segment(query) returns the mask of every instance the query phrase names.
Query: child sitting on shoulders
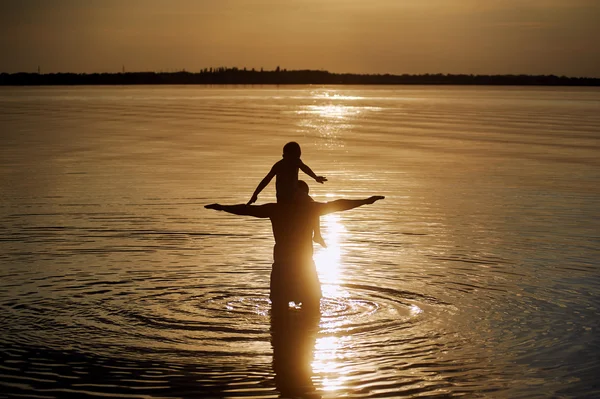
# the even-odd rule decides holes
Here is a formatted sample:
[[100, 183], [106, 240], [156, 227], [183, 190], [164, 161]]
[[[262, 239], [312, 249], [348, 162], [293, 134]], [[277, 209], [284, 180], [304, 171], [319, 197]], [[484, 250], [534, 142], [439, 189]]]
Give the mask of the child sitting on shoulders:
[[[301, 170], [309, 176], [319, 183], [323, 184], [327, 179], [322, 176], [318, 176], [305, 164], [301, 161], [301, 149], [299, 144], [295, 142], [289, 142], [283, 148], [283, 154], [282, 159], [274, 164], [270, 171], [259, 184], [253, 194], [250, 200], [247, 204], [251, 204], [257, 201], [258, 195], [270, 182], [276, 176], [276, 192], [277, 202], [285, 202], [292, 201], [298, 188], [298, 171]], [[314, 230], [313, 241], [318, 243], [322, 246], [327, 247], [321, 235], [319, 221], [317, 220], [314, 226]]]

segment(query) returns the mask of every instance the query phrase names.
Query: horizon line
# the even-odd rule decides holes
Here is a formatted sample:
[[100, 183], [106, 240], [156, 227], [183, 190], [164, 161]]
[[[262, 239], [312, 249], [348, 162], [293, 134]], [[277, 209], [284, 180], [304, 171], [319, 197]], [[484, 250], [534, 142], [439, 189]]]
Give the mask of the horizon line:
[[39, 66], [37, 71], [29, 72], [24, 71], [14, 72], [0, 72], [0, 75], [21, 75], [25, 74], [42, 76], [67, 74], [74, 75], [115, 75], [138, 74], [214, 74], [226, 72], [259, 73], [278, 73], [307, 72], [343, 76], [368, 77], [411, 77], [440, 76], [450, 77], [454, 76], [483, 77], [554, 77], [562, 79], [588, 79], [599, 80], [600, 77], [586, 76], [560, 75], [552, 73], [548, 74], [512, 73], [449, 73], [439, 72], [433, 73], [429, 72], [417, 73], [366, 73], [344, 72], [333, 72], [323, 69], [287, 69], [278, 67], [272, 70], [241, 67], [222, 67], [212, 67], [202, 68], [198, 70], [192, 71], [185, 68], [177, 70], [138, 70], [126, 71], [124, 67], [122, 71], [114, 72], [74, 72], [66, 71], [42, 73]]

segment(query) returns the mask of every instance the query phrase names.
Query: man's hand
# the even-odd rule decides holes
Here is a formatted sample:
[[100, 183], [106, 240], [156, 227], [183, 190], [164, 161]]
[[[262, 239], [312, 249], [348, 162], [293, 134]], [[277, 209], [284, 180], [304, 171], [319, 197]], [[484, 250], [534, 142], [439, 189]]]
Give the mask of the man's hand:
[[322, 184], [327, 181], [327, 178], [323, 176], [317, 176], [315, 179], [317, 182]]
[[366, 200], [366, 204], [372, 204], [377, 201], [386, 198], [383, 196], [371, 196]]
[[258, 198], [257, 195], [253, 195], [249, 201], [248, 201], [246, 205], [250, 205], [256, 202]]
[[205, 205], [206, 210], [207, 209], [210, 209], [219, 211], [222, 210], [222, 206], [219, 204], [215, 203], [213, 204]]

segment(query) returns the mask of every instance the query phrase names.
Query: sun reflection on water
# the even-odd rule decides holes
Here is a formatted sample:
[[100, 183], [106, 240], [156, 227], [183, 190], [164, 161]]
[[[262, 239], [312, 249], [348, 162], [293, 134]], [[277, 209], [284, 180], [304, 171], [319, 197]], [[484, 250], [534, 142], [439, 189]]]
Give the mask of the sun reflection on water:
[[346, 100], [362, 100], [365, 98], [361, 96], [356, 96], [341, 94], [333, 90], [328, 90], [322, 91], [320, 90], [312, 93], [312, 97], [318, 99], [323, 99]]
[[324, 239], [328, 248], [317, 248], [314, 259], [322, 286], [323, 293], [324, 297], [342, 297], [348, 295], [340, 288], [341, 280], [341, 263], [342, 251], [340, 245], [341, 237], [348, 233], [346, 229], [340, 221], [339, 215], [335, 214], [331, 214], [321, 217], [320, 221]]
[[328, 118], [343, 119], [351, 115], [357, 115], [361, 113], [361, 107], [357, 107], [342, 105], [336, 105], [331, 104], [327, 105], [315, 105], [307, 106], [307, 109], [304, 111], [299, 111], [300, 114], [305, 113], [311, 114], [315, 114], [324, 118]]
[[364, 104], [368, 99], [364, 97], [348, 95], [345, 91], [328, 90], [318, 90], [311, 93], [313, 104], [300, 106], [294, 113], [301, 116], [297, 123], [301, 128], [301, 132], [309, 135], [315, 133], [317, 137], [321, 139], [319, 145], [325, 147], [333, 148], [345, 146], [344, 140], [347, 132], [351, 132], [355, 130], [357, 121], [364, 118], [369, 113], [381, 111], [381, 107], [373, 106], [372, 103]]
[[[343, 270], [341, 261], [342, 257], [342, 251], [340, 243], [347, 233], [345, 226], [341, 223], [339, 214], [331, 214], [321, 217], [320, 221], [323, 236], [328, 248], [318, 248], [315, 253], [314, 259], [322, 286], [323, 298], [335, 298], [346, 297], [350, 294], [341, 288]], [[321, 376], [322, 389], [326, 391], [335, 391], [343, 389], [346, 378], [343, 374], [340, 361], [342, 341], [349, 337], [323, 336], [317, 339], [314, 352], [314, 359], [312, 363], [313, 374]]]
[[[301, 127], [317, 131], [318, 136], [326, 141], [328, 146], [343, 146], [343, 135], [344, 131], [353, 129], [352, 121], [357, 119], [368, 107], [346, 105], [338, 100], [357, 100], [361, 99], [343, 96], [335, 92], [326, 91], [314, 93], [315, 104], [304, 107], [296, 112], [305, 118], [300, 123]], [[350, 301], [350, 293], [341, 287], [344, 279], [343, 256], [341, 242], [347, 240], [348, 231], [341, 221], [341, 217], [337, 214], [330, 214], [320, 218], [322, 233], [328, 248], [323, 248], [315, 245], [314, 259], [322, 289], [323, 299], [335, 299], [346, 304]], [[348, 352], [349, 336], [333, 336], [329, 335], [318, 337], [315, 344], [313, 361], [311, 365], [313, 373], [321, 380], [321, 386], [324, 391], [340, 391], [345, 389], [349, 378], [343, 359], [352, 354]], [[321, 324], [323, 329], [337, 328], [347, 321], [342, 317], [331, 315], [332, 309], [322, 308], [322, 316], [329, 319]]]
[[327, 391], [334, 391], [346, 388], [344, 383], [347, 379], [338, 360], [343, 356], [340, 352], [341, 342], [344, 338], [332, 336], [318, 338], [315, 345], [315, 352], [312, 367], [314, 373], [321, 375], [322, 390]]

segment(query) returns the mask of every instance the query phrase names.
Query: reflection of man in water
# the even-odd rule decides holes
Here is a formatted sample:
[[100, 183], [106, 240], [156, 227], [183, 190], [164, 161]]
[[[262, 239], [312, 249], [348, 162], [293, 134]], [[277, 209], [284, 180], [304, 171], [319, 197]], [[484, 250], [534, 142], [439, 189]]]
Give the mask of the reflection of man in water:
[[282, 398], [306, 398], [317, 399], [322, 397], [317, 394], [312, 378], [313, 374], [312, 365], [316, 340], [319, 329], [320, 313], [316, 312], [271, 312], [271, 342], [273, 350], [273, 370], [275, 374], [275, 384]]
[[320, 305], [321, 289], [313, 259], [312, 235], [314, 220], [323, 215], [335, 212], [349, 210], [364, 205], [371, 204], [385, 197], [375, 196], [360, 200], [352, 200], [342, 199], [325, 203], [313, 202], [309, 196], [306, 183], [300, 182], [294, 201], [283, 203], [270, 203], [262, 205], [227, 205], [213, 204], [205, 206], [205, 208], [241, 215], [270, 219], [275, 240], [270, 288], [270, 297], [274, 311], [288, 308], [290, 302], [302, 303], [302, 309], [318, 310]]

